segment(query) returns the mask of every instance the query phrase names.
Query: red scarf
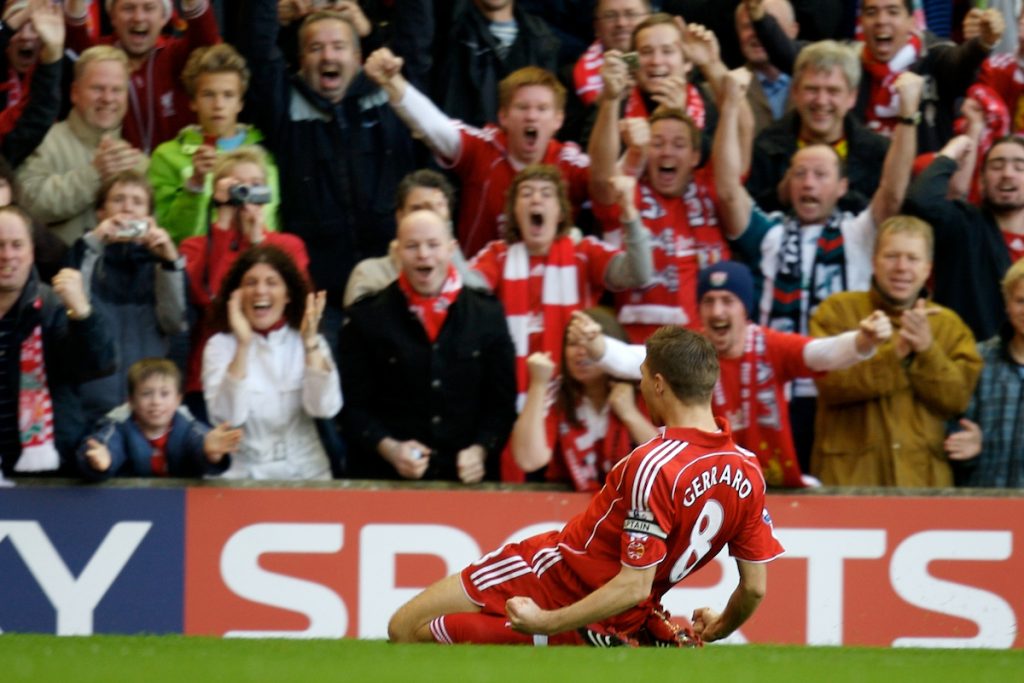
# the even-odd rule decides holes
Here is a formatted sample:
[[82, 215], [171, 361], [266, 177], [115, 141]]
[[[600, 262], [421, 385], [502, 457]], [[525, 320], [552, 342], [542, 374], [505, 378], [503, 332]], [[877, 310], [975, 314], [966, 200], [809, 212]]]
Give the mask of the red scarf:
[[[686, 95], [685, 112], [694, 122], [700, 131], [704, 129], [706, 120], [706, 112], [704, 102], [698, 89], [691, 83], [686, 84]], [[634, 87], [628, 96], [625, 114], [625, 118], [647, 118], [649, 114], [640, 87]]]
[[[59, 468], [59, 457], [54, 444], [53, 417], [53, 408], [46, 375], [41, 326], [37, 325], [22, 343], [20, 357], [20, 380], [18, 420], [22, 453], [15, 465], [15, 472], [33, 472], [55, 470]], [[41, 302], [38, 298], [33, 304], [37, 309], [41, 307]]]
[[[587, 427], [583, 424], [573, 425], [559, 409], [557, 435], [561, 464], [567, 476], [577, 491], [596, 491], [600, 489], [607, 474], [618, 461], [630, 452], [631, 440], [627, 429], [609, 407], [607, 430], [602, 439], [590, 441]], [[561, 474], [556, 467], [554, 474], [558, 480], [562, 480]]]
[[400, 272], [398, 279], [399, 286], [408, 301], [410, 311], [415, 314], [422, 324], [429, 340], [435, 342], [445, 321], [449, 310], [458, 296], [462, 288], [462, 281], [453, 264], [449, 264], [446, 278], [443, 283], [439, 294], [435, 296], [424, 296], [415, 291], [408, 279], [404, 271]]
[[922, 43], [920, 37], [915, 34], [911, 34], [906, 45], [902, 48], [887, 62], [881, 62], [874, 58], [865, 46], [862, 50], [862, 64], [870, 79], [870, 97], [866, 113], [867, 127], [888, 137], [899, 121], [899, 99], [893, 85], [898, 76], [919, 60], [922, 53]]
[[590, 106], [596, 101], [603, 88], [603, 80], [600, 73], [604, 59], [603, 55], [604, 49], [601, 41], [597, 40], [588, 47], [575, 64], [573, 71], [573, 77], [576, 94], [585, 106]]
[[782, 419], [784, 396], [767, 353], [765, 337], [760, 326], [748, 322], [743, 355], [740, 364], [739, 387], [724, 387], [720, 377], [713, 390], [714, 415], [727, 418], [732, 427], [734, 441], [755, 452], [769, 485], [796, 488], [803, 487], [802, 474], [797, 460], [788, 422]]
[[540, 311], [530, 311], [529, 299], [530, 256], [524, 243], [520, 242], [510, 245], [507, 251], [500, 289], [500, 298], [504, 306], [510, 334], [515, 347], [518, 400], [517, 406], [521, 408], [528, 382], [526, 359], [530, 352], [529, 335], [531, 315], [540, 314], [543, 326], [541, 351], [547, 351], [557, 364], [561, 356], [563, 334], [573, 311], [581, 307], [579, 295], [574, 243], [568, 235], [556, 238], [546, 256]]
[[164, 477], [169, 476], [166, 454], [166, 449], [170, 434], [170, 429], [161, 436], [154, 438], [146, 438], [153, 449], [151, 453], [150, 460], [151, 471], [153, 476]]

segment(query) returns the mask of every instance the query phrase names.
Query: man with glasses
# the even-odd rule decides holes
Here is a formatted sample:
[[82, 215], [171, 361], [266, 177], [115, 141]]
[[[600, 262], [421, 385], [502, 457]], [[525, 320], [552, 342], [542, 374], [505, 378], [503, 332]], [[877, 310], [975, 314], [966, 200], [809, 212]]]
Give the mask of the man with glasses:
[[599, 0], [595, 6], [594, 29], [596, 39], [577, 61], [573, 71], [573, 82], [576, 95], [586, 107], [594, 104], [602, 89], [602, 80], [600, 72], [604, 61], [604, 51], [609, 50], [629, 51], [633, 32], [636, 26], [651, 13], [648, 0]]

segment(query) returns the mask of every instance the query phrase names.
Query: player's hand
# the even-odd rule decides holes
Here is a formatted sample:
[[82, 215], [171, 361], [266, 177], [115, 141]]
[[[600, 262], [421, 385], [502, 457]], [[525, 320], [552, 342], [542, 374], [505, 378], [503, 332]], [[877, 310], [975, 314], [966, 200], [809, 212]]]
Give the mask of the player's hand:
[[604, 355], [606, 346], [602, 329], [598, 323], [581, 311], [574, 311], [572, 315], [568, 330], [568, 343], [581, 345], [586, 349], [589, 357], [593, 360], [598, 360]]
[[474, 444], [458, 452], [456, 456], [456, 468], [459, 479], [462, 483], [469, 484], [474, 484], [483, 480], [485, 473], [485, 469], [486, 451], [482, 446]]
[[860, 321], [855, 343], [858, 352], [862, 355], [866, 355], [875, 349], [891, 337], [893, 330], [890, 318], [882, 310], [875, 310], [868, 316]]
[[236, 451], [241, 444], [243, 433], [242, 428], [232, 428], [229, 423], [224, 422], [211, 429], [204, 438], [203, 446], [206, 457], [209, 462], [215, 464], [219, 463], [226, 454]]
[[105, 472], [110, 468], [112, 461], [111, 455], [108, 449], [105, 445], [93, 438], [88, 438], [85, 454], [87, 462], [92, 469], [99, 472]]
[[540, 608], [531, 597], [516, 596], [506, 600], [506, 614], [513, 629], [520, 632], [531, 634], [549, 635], [553, 633], [548, 627], [546, 618], [549, 612]]
[[531, 385], [535, 384], [546, 387], [555, 373], [555, 364], [551, 356], [550, 352], [534, 352], [528, 356], [526, 362], [529, 378], [529, 382]]
[[976, 457], [981, 453], [983, 444], [983, 435], [979, 425], [972, 421], [965, 418], [958, 421], [963, 430], [951, 434], [944, 440], [944, 447], [950, 460], [957, 461], [965, 461]]
[[721, 638], [721, 614], [709, 607], [703, 607], [694, 610], [691, 619], [694, 632], [700, 637], [703, 642], [712, 642]]

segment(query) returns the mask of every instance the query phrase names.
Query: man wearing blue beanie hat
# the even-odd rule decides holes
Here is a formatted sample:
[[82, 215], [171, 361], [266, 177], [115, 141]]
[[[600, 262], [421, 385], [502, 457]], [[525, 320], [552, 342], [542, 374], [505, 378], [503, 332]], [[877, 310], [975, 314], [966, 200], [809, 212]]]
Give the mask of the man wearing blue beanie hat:
[[[724, 260], [699, 272], [697, 291], [699, 313], [704, 333], [718, 353], [721, 374], [713, 394], [714, 415], [728, 420], [737, 443], [757, 454], [768, 485], [794, 488], [819, 484], [802, 473], [791, 434], [789, 412], [784, 390], [785, 384], [797, 378], [849, 367], [872, 356], [877, 346], [891, 336], [892, 328], [889, 317], [877, 310], [861, 321], [859, 329], [831, 337], [817, 339], [762, 327], [749, 321], [754, 304], [753, 276], [744, 264]], [[574, 313], [569, 332], [571, 343], [582, 343], [598, 366], [610, 374], [627, 379], [638, 379], [645, 352], [644, 346], [631, 346], [601, 335], [600, 327], [583, 314]]]
[[754, 286], [752, 274], [747, 266], [735, 261], [721, 261], [700, 271], [697, 289], [697, 299], [698, 303], [703, 299], [705, 294], [711, 290], [721, 290], [731, 292], [744, 304], [748, 319], [753, 318], [754, 296]]

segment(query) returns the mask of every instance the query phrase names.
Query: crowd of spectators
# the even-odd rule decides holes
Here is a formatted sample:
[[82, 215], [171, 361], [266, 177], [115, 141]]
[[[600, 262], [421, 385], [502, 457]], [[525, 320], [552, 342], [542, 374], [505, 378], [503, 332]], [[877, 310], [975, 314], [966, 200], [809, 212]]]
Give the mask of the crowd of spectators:
[[1019, 0], [992, 1], [984, 9], [963, 0], [734, 0], [716, 5], [696, 0], [6, 0], [0, 34], [0, 475], [225, 477], [255, 479], [367, 478], [562, 483], [584, 492], [598, 489], [616, 460], [657, 433], [635, 388], [646, 339], [661, 325], [689, 327], [710, 339], [722, 367], [712, 406], [776, 486], [1024, 487], [1024, 107], [1024, 15]]

